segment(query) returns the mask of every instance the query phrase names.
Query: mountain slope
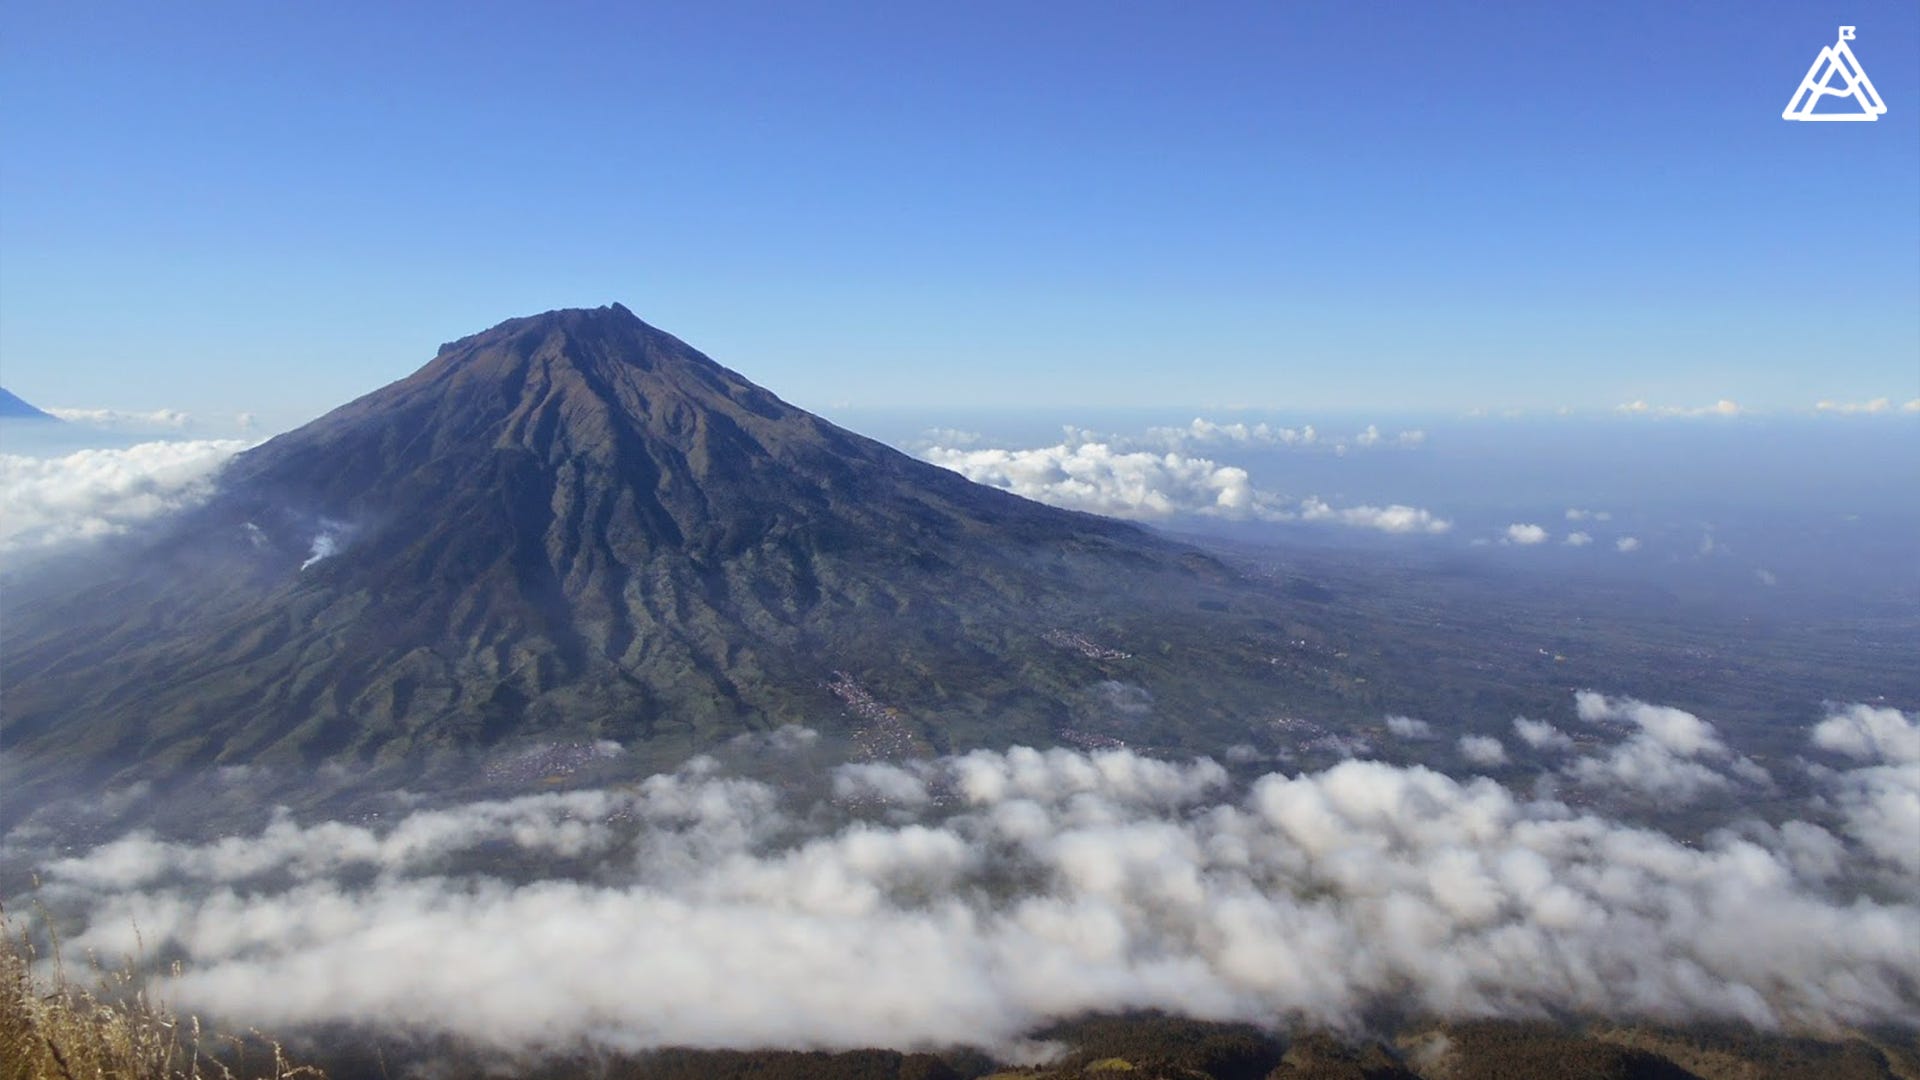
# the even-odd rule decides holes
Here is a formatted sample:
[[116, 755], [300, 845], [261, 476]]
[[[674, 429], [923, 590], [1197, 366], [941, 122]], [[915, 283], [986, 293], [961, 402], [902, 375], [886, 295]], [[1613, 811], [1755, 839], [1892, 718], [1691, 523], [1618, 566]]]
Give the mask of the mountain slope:
[[0, 387], [0, 419], [18, 419], [48, 421], [57, 421], [58, 418], [32, 405], [6, 389]]
[[1046, 641], [1049, 631], [1185, 611], [1231, 584], [1217, 563], [1130, 525], [1034, 504], [916, 460], [797, 409], [617, 306], [516, 319], [446, 346], [419, 372], [236, 458], [206, 505], [72, 579], [16, 591], [4, 632], [6, 745], [28, 757], [120, 765], [395, 759], [422, 750], [537, 738], [609, 737], [677, 754], [780, 723], [879, 725], [904, 747], [1052, 739], [1072, 715], [1071, 699], [1108, 676], [1096, 654]]

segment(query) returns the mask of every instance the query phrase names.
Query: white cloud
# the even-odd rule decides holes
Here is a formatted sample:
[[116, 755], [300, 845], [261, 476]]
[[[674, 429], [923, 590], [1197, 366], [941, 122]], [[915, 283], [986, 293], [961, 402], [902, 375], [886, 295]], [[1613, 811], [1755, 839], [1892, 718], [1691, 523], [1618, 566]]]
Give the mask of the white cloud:
[[1549, 722], [1534, 720], [1518, 716], [1512, 723], [1517, 736], [1530, 747], [1537, 750], [1565, 751], [1573, 748], [1573, 740]]
[[[1305, 427], [1275, 427], [1261, 423], [1216, 423], [1202, 417], [1194, 417], [1194, 421], [1185, 427], [1156, 427], [1146, 430], [1146, 435], [1138, 442], [1167, 450], [1186, 450], [1192, 446], [1317, 446], [1322, 438], [1312, 424]], [[1130, 442], [1126, 438], [1110, 438], [1110, 442], [1124, 446]]]
[[1317, 498], [1310, 497], [1299, 504], [1299, 519], [1311, 522], [1330, 522], [1394, 533], [1416, 533], [1439, 534], [1451, 530], [1451, 522], [1436, 516], [1427, 510], [1398, 504], [1382, 507], [1365, 505], [1335, 509]]
[[1398, 737], [1413, 740], [1424, 740], [1433, 737], [1432, 726], [1421, 720], [1399, 715], [1390, 715], [1385, 720], [1385, 725], [1390, 733]]
[[1621, 553], [1630, 553], [1638, 551], [1642, 546], [1641, 541], [1635, 537], [1628, 536], [1619, 538], [1615, 542], [1615, 549]]
[[1458, 739], [1458, 747], [1461, 754], [1467, 761], [1478, 766], [1489, 767], [1507, 764], [1509, 759], [1504, 746], [1499, 739], [1491, 736], [1467, 735]]
[[1583, 547], [1592, 543], [1593, 539], [1590, 534], [1582, 531], [1568, 533], [1563, 542], [1566, 546]]
[[1549, 534], [1544, 528], [1536, 524], [1517, 524], [1507, 526], [1503, 542], [1525, 546], [1541, 544], [1549, 539]]
[[1727, 399], [1721, 399], [1710, 405], [1693, 407], [1653, 405], [1644, 400], [1638, 400], [1617, 406], [1616, 411], [1632, 415], [1679, 418], [1714, 417], [1731, 417], [1740, 415], [1744, 410], [1736, 403]]
[[1868, 763], [1867, 767], [1851, 769], [1832, 775], [1829, 783], [1847, 835], [1901, 876], [1908, 887], [1920, 887], [1920, 724], [1896, 709], [1855, 704], [1839, 709], [1814, 728], [1811, 741], [1819, 748]]
[[1920, 764], [1920, 726], [1896, 709], [1855, 704], [1834, 713], [1813, 729], [1811, 740], [1817, 747], [1864, 761], [1882, 761], [1893, 764]]
[[1609, 698], [1593, 691], [1581, 691], [1576, 696], [1576, 713], [1581, 720], [1589, 722], [1623, 721], [1632, 722], [1662, 747], [1674, 753], [1689, 756], [1711, 751], [1723, 751], [1725, 747], [1711, 725], [1692, 714], [1676, 708], [1652, 705], [1629, 698]]
[[1175, 450], [1197, 445], [1313, 447], [1321, 443], [1320, 435], [1311, 424], [1298, 428], [1272, 426], [1265, 423], [1248, 424], [1241, 422], [1224, 424], [1198, 417], [1185, 427], [1155, 427], [1148, 430], [1144, 442]]
[[1091, 436], [1070, 428], [1070, 434], [1087, 436], [1124, 448], [1144, 447], [1180, 451], [1198, 447], [1227, 446], [1250, 448], [1288, 448], [1328, 450], [1340, 455], [1353, 447], [1365, 449], [1392, 446], [1411, 449], [1424, 444], [1428, 435], [1422, 429], [1404, 430], [1390, 437], [1375, 424], [1368, 424], [1349, 441], [1340, 437], [1328, 437], [1310, 424], [1294, 427], [1242, 422], [1222, 423], [1197, 417], [1185, 427], [1152, 427], [1139, 440], [1120, 436]]
[[1843, 415], [1862, 414], [1880, 414], [1892, 411], [1893, 407], [1891, 400], [1884, 397], [1862, 402], [1852, 402], [1828, 400], [1821, 400], [1816, 405], [1816, 411]]
[[1579, 522], [1587, 520], [1602, 522], [1610, 521], [1612, 516], [1611, 512], [1603, 510], [1596, 511], [1580, 508], [1571, 508], [1565, 511], [1565, 519], [1572, 522]]
[[185, 430], [194, 424], [191, 414], [178, 410], [168, 409], [133, 411], [107, 409], [49, 408], [44, 410], [62, 420], [78, 424], [115, 430], [141, 431]]
[[927, 461], [952, 469], [969, 479], [1051, 505], [1137, 520], [1163, 520], [1183, 515], [1239, 520], [1332, 523], [1395, 533], [1442, 533], [1451, 524], [1423, 509], [1399, 505], [1336, 508], [1312, 496], [1294, 503], [1255, 487], [1245, 469], [1179, 453], [1120, 449], [1106, 442], [1085, 441], [1078, 432], [1069, 432], [1068, 441], [1053, 446], [1022, 450], [931, 448], [923, 453]]
[[1625, 698], [1610, 698], [1588, 690], [1576, 694], [1577, 716], [1592, 724], [1629, 724], [1637, 730], [1605, 754], [1577, 759], [1566, 767], [1566, 774], [1582, 784], [1603, 790], [1635, 792], [1677, 803], [1688, 803], [1710, 792], [1732, 789], [1736, 782], [1766, 787], [1772, 780], [1763, 768], [1729, 749], [1712, 725], [1687, 711]]
[[52, 458], [0, 455], [0, 555], [42, 549], [122, 533], [132, 526], [192, 503], [204, 495], [209, 479], [227, 459], [250, 444], [239, 440], [148, 442], [124, 449], [92, 449]]
[[[826, 802], [727, 775], [709, 760], [626, 789], [549, 794], [412, 812], [379, 827], [279, 819], [261, 833], [187, 846], [136, 835], [45, 867], [46, 895], [83, 922], [68, 944], [77, 953], [180, 955], [185, 967], [160, 987], [177, 1007], [271, 1030], [335, 1020], [467, 1038], [508, 1048], [1008, 1045], [1053, 1018], [1152, 1007], [1217, 1019], [1360, 1025], [1381, 1006], [1438, 1017], [1578, 1015], [1833, 1028], [1904, 1022], [1913, 1015], [1920, 958], [1920, 901], [1908, 890], [1851, 897], [1835, 890], [1857, 853], [1811, 822], [1688, 840], [1479, 779], [1360, 761], [1235, 787], [1213, 762], [1169, 763], [1134, 754], [1014, 749], [905, 765], [870, 763], [837, 770]], [[1630, 713], [1659, 747], [1702, 751], [1713, 734], [1677, 710], [1603, 698], [1579, 708], [1605, 721]], [[592, 880], [461, 875], [455, 855], [506, 846], [523, 869], [549, 857], [592, 860]], [[1909, 722], [1844, 713], [1815, 739], [1847, 752], [1904, 746]]]
[[1123, 451], [1099, 442], [1072, 442], [1028, 450], [930, 448], [924, 455], [929, 461], [960, 473], [969, 479], [1053, 505], [1118, 517], [1153, 520], [1188, 514], [1239, 519], [1279, 519], [1276, 498], [1255, 489], [1245, 469], [1172, 452]]

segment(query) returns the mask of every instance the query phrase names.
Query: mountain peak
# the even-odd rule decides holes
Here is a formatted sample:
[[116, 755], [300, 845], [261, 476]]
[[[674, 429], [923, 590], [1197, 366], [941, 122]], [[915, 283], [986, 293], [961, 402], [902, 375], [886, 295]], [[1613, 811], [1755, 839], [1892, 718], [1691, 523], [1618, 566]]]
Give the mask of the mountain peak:
[[32, 405], [11, 392], [0, 387], [0, 418], [42, 420], [51, 421], [58, 420], [54, 416]]
[[544, 347], [550, 351], [572, 353], [582, 360], [590, 352], [612, 353], [631, 364], [650, 351], [689, 354], [703, 361], [707, 360], [681, 341], [643, 321], [624, 305], [616, 303], [595, 308], [565, 308], [509, 319], [485, 330], [441, 345], [438, 357], [454, 351], [468, 355], [498, 348], [524, 356]]
[[487, 329], [457, 340], [454, 344], [504, 333], [520, 333], [540, 329], [582, 329], [593, 328], [606, 329], [619, 326], [638, 327], [657, 332], [621, 303], [615, 302], [597, 307], [558, 308], [535, 314], [507, 319]]

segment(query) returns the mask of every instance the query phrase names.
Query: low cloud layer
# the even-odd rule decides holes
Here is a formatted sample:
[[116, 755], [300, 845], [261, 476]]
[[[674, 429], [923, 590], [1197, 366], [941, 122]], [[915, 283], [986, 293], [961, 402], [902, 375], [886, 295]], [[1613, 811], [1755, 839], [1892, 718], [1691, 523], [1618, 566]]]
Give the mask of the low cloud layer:
[[967, 449], [935, 446], [922, 452], [927, 461], [954, 470], [969, 479], [1051, 505], [1128, 519], [1152, 521], [1191, 516], [1247, 521], [1324, 523], [1395, 533], [1444, 533], [1451, 523], [1425, 509], [1401, 505], [1335, 507], [1315, 497], [1293, 500], [1256, 487], [1246, 469], [1179, 452], [1131, 449], [1069, 435], [1069, 440], [1053, 446], [1025, 449]]
[[1186, 427], [1153, 427], [1141, 439], [1131, 440], [1121, 436], [1105, 437], [1106, 441], [1129, 446], [1135, 443], [1167, 450], [1182, 451], [1198, 447], [1229, 446], [1248, 448], [1286, 448], [1320, 450], [1341, 454], [1352, 448], [1415, 448], [1423, 445], [1428, 437], [1424, 430], [1412, 429], [1389, 434], [1370, 423], [1350, 437], [1341, 434], [1324, 432], [1309, 424], [1296, 427], [1240, 422], [1221, 423], [1197, 417]]
[[156, 441], [122, 449], [92, 449], [50, 458], [0, 455], [0, 557], [118, 534], [139, 523], [191, 503], [205, 494], [207, 481], [227, 459], [250, 444], [241, 440]]
[[1878, 415], [1898, 411], [1906, 413], [1920, 413], [1920, 398], [1908, 400], [1897, 405], [1889, 398], [1882, 397], [1864, 401], [1849, 401], [1821, 400], [1816, 405], [1816, 412], [1843, 415]]
[[1271, 519], [1279, 513], [1278, 498], [1255, 489], [1245, 469], [1172, 452], [1125, 451], [1103, 442], [1070, 442], [1048, 447], [1021, 450], [930, 448], [925, 455], [929, 461], [961, 473], [969, 479], [1049, 504], [1124, 518], [1161, 519], [1183, 513], [1239, 519]]
[[[1893, 710], [1851, 707], [1809, 732], [1819, 791], [1801, 821], [1727, 829], [1693, 841], [1494, 782], [1369, 761], [1237, 784], [1214, 762], [1167, 763], [1129, 752], [981, 751], [938, 760], [842, 766], [816, 794], [780, 790], [701, 761], [622, 789], [555, 793], [412, 812], [384, 826], [278, 821], [262, 833], [191, 846], [136, 835], [45, 867], [45, 896], [86, 919], [70, 951], [179, 951], [187, 966], [165, 989], [177, 1004], [272, 1030], [331, 1020], [455, 1035], [505, 1048], [1008, 1045], [1047, 1020], [1085, 1012], [1155, 1007], [1207, 1018], [1355, 1026], [1380, 1006], [1453, 1017], [1577, 1014], [1817, 1028], [1911, 1021], [1920, 1011], [1920, 874], [1890, 840], [1920, 847], [1920, 817], [1884, 797], [1916, 788], [1915, 719]], [[1673, 759], [1725, 770], [1739, 765], [1709, 725], [1677, 709], [1583, 694], [1580, 723], [1618, 727]], [[480, 850], [523, 866], [556, 859], [576, 868], [570, 877], [502, 879], [463, 870]], [[1570, 743], [1548, 724], [1515, 727], [1528, 745], [1565, 750]], [[1849, 884], [1876, 874], [1887, 884], [1875, 894]], [[1491, 761], [1498, 740], [1466, 752]]]
[[193, 417], [184, 411], [169, 409], [145, 410], [125, 410], [90, 408], [50, 408], [43, 410], [62, 420], [87, 426], [126, 431], [182, 431], [194, 425]]
[[1643, 400], [1637, 400], [1617, 406], [1616, 411], [1631, 415], [1676, 418], [1733, 417], [1741, 415], [1744, 411], [1736, 402], [1726, 399], [1721, 399], [1709, 405], [1695, 406], [1656, 405]]

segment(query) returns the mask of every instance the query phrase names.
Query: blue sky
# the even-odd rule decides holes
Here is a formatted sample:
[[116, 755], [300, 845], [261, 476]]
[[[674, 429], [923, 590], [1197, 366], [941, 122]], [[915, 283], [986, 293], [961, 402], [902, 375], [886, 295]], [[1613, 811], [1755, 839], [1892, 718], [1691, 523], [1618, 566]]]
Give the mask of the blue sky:
[[[1607, 408], [1625, 401], [1803, 410], [1819, 399], [1920, 398], [1920, 8], [1910, 3], [1190, 4], [56, 4], [14, 0], [0, 14], [0, 381], [45, 406], [242, 410], [291, 423], [411, 371], [445, 341], [521, 313], [617, 300], [793, 400], [812, 407], [1245, 405], [1275, 408]], [[1891, 111], [1877, 124], [1788, 124], [1778, 115], [1810, 61], [1842, 22]]]

